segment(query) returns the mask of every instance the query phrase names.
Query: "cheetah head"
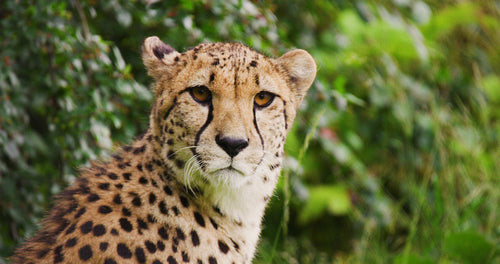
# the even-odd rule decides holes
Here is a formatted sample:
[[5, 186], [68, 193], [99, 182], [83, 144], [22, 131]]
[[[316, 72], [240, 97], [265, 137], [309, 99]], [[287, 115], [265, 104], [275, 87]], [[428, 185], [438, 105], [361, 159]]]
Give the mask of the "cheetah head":
[[157, 152], [173, 171], [177, 178], [187, 186], [226, 186], [237, 189], [256, 181], [262, 181], [263, 177], [274, 183], [278, 177], [286, 134], [290, 130], [296, 111], [313, 81], [316, 73], [316, 65], [312, 57], [304, 50], [293, 50], [276, 59], [269, 58], [241, 44], [235, 43], [224, 43], [202, 44], [183, 53], [179, 53], [156, 37], [148, 37], [143, 46], [143, 60], [149, 75], [155, 79], [155, 102], [150, 119], [150, 129], [160, 143]]

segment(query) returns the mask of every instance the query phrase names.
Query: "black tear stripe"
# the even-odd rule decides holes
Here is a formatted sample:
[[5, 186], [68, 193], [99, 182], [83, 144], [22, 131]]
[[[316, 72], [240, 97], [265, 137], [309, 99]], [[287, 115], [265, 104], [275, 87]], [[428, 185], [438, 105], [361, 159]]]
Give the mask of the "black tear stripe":
[[263, 151], [264, 149], [264, 141], [257, 124], [256, 117], [256, 106], [254, 106], [253, 111], [253, 120], [254, 126], [259, 136], [261, 142], [262, 148]]
[[283, 100], [283, 110], [285, 125], [285, 129], [288, 129], [287, 117], [286, 108], [286, 101]]
[[213, 119], [213, 106], [210, 102], [209, 106], [209, 110], [206, 122], [204, 124], [200, 129], [196, 135], [194, 144], [195, 148], [191, 148], [192, 151], [194, 155], [196, 155], [199, 162], [201, 163], [201, 160], [200, 162], [199, 157], [196, 152], [196, 148], [198, 145], [199, 140], [201, 135], [206, 128], [211, 122]]

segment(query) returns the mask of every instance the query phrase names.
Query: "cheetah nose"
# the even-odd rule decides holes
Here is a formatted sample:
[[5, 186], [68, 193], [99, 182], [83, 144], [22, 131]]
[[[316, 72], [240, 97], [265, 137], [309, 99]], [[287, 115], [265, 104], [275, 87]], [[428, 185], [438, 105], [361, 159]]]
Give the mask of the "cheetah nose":
[[222, 138], [218, 135], [217, 135], [215, 140], [218, 145], [232, 158], [235, 156], [249, 145], [248, 140], [240, 138], [222, 137]]

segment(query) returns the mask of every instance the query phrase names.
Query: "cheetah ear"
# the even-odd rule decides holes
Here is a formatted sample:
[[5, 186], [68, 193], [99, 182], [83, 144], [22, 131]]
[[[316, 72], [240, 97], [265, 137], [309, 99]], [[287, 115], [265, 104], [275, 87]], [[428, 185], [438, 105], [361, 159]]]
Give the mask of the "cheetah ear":
[[180, 54], [176, 51], [170, 46], [164, 43], [156, 36], [152, 36], [145, 39], [144, 43], [142, 47], [142, 56], [143, 62], [147, 69], [149, 75], [156, 80], [160, 79], [162, 75], [165, 75], [168, 66], [175, 63], [175, 58]]
[[307, 91], [310, 87], [315, 79], [316, 73], [316, 64], [313, 58], [309, 53], [304, 50], [298, 49], [287, 52], [276, 60], [282, 67], [285, 71], [288, 76], [287, 82], [290, 88], [291, 92], [295, 95], [293, 99], [295, 107], [298, 108], [304, 97]]

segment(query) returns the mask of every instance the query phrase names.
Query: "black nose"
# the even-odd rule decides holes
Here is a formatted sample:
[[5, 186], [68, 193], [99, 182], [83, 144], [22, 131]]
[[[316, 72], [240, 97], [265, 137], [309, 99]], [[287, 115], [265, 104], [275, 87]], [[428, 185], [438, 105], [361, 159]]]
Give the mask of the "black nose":
[[231, 158], [235, 156], [245, 148], [247, 147], [249, 143], [246, 139], [239, 138], [223, 137], [222, 138], [218, 135], [217, 135], [215, 141], [216, 139], [216, 142]]

